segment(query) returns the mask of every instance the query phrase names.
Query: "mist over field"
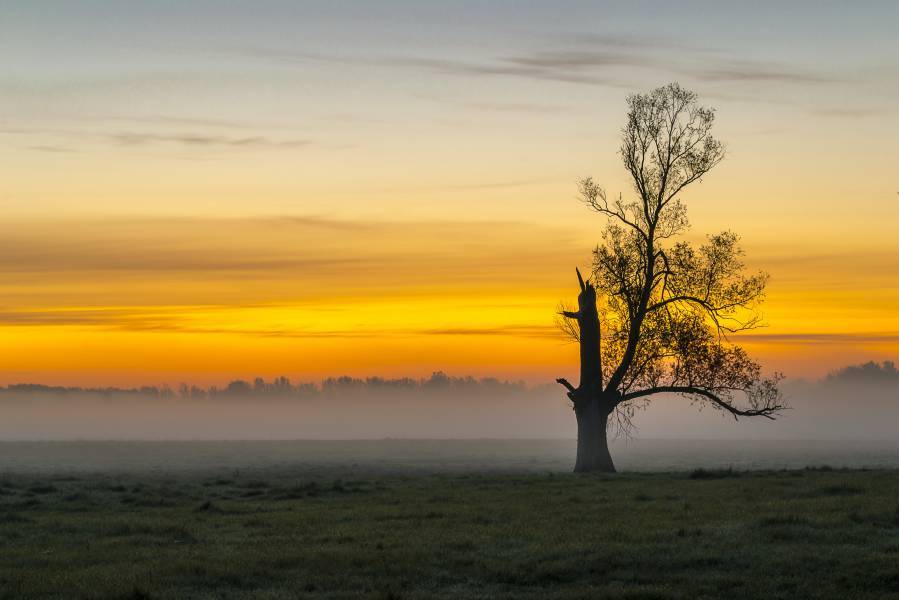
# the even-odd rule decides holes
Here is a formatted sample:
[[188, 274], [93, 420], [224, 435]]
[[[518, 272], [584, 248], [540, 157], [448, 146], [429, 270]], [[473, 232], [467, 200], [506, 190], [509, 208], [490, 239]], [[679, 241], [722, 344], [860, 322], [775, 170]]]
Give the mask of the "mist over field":
[[[437, 374], [426, 380], [330, 379], [318, 384], [290, 384], [287, 380], [236, 382], [221, 390], [182, 389], [84, 390], [22, 385], [0, 388], [0, 441], [98, 440], [243, 440], [416, 438], [420, 439], [475, 438], [539, 439], [573, 439], [576, 434], [573, 413], [562, 389], [556, 383], [532, 386], [489, 379], [455, 378]], [[691, 406], [690, 402], [677, 396], [662, 396], [634, 414], [635, 439], [856, 440], [897, 440], [895, 425], [899, 420], [899, 375], [891, 363], [847, 368], [818, 381], [786, 381], [783, 394], [791, 408], [776, 420], [743, 418], [737, 421], [730, 415], [707, 407]]]

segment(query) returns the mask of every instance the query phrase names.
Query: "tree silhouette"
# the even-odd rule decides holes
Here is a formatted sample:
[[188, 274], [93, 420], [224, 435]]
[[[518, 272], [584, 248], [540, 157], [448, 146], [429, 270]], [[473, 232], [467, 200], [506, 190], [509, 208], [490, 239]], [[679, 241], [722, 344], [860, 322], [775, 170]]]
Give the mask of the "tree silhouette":
[[600, 244], [593, 252], [592, 276], [586, 282], [578, 270], [579, 291], [577, 311], [562, 308], [560, 325], [580, 343], [580, 381], [577, 387], [559, 378], [573, 404], [579, 430], [575, 471], [615, 471], [606, 440], [613, 413], [620, 428], [629, 429], [634, 410], [658, 394], [678, 394], [733, 415], [773, 417], [784, 408], [778, 386], [780, 376], [763, 377], [760, 366], [728, 339], [728, 334], [757, 327], [760, 323], [756, 308], [763, 297], [767, 274], [745, 274], [737, 236], [729, 231], [711, 236], [699, 247], [675, 239], [689, 227], [685, 208], [678, 196], [686, 186], [698, 181], [724, 158], [724, 147], [711, 133], [715, 111], [697, 104], [697, 95], [673, 83], [648, 93], [629, 96], [627, 122], [622, 131], [620, 154], [633, 183], [636, 201], [609, 200], [603, 188], [589, 178], [580, 182], [581, 197], [590, 208], [609, 219]]

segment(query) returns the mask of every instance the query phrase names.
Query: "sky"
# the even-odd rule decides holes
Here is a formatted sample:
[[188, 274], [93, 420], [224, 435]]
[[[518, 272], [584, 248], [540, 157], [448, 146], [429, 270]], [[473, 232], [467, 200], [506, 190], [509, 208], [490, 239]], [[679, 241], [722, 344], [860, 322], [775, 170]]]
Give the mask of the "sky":
[[553, 325], [556, 307], [576, 296], [575, 266], [586, 267], [605, 222], [577, 200], [576, 181], [591, 175], [612, 194], [631, 192], [617, 153], [627, 95], [677, 80], [717, 110], [716, 132], [728, 149], [726, 161], [682, 196], [690, 210], [692, 241], [727, 228], [741, 234], [748, 266], [772, 274], [764, 311], [766, 327], [737, 337], [766, 367], [794, 378], [818, 377], [845, 364], [899, 356], [899, 148], [899, 36], [899, 4], [892, 2], [682, 2], [161, 2], [0, 2], [0, 366], [0, 384], [28, 381], [68, 385], [213, 384], [239, 377], [420, 376], [436, 371], [542, 381], [577, 372], [577, 350]]

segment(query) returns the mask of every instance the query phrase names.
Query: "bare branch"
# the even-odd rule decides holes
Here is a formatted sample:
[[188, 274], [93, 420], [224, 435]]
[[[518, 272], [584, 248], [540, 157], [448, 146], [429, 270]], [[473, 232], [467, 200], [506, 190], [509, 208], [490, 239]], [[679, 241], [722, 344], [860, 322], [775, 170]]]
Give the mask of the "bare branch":
[[776, 414], [786, 409], [785, 405], [779, 403], [779, 396], [759, 407], [740, 409], [731, 402], [711, 390], [692, 386], [659, 386], [625, 394], [620, 400], [624, 402], [639, 398], [662, 393], [673, 393], [688, 396], [692, 395], [704, 397], [718, 407], [732, 414], [736, 419], [741, 416], [746, 417], [761, 416], [773, 420]]
[[573, 399], [577, 391], [575, 387], [569, 382], [564, 378], [559, 378], [555, 380], [564, 387], [566, 388], [568, 397]]

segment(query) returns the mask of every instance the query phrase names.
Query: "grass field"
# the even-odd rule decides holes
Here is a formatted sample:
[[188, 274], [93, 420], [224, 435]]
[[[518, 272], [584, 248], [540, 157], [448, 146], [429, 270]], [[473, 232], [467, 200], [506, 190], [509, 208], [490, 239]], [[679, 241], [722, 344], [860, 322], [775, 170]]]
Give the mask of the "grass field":
[[383, 474], [339, 480], [314, 474], [241, 471], [229, 476], [193, 474], [43, 475], [11, 474], [0, 476], [0, 599], [55, 598], [273, 598], [323, 597], [408, 598], [451, 597], [476, 598], [899, 598], [899, 471], [822, 470], [761, 472], [698, 471], [675, 474], [621, 474], [614, 476], [579, 476], [568, 474], [442, 474], [406, 476]]

